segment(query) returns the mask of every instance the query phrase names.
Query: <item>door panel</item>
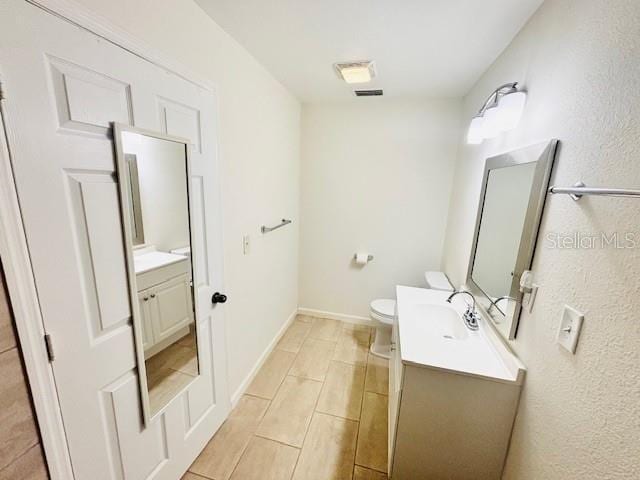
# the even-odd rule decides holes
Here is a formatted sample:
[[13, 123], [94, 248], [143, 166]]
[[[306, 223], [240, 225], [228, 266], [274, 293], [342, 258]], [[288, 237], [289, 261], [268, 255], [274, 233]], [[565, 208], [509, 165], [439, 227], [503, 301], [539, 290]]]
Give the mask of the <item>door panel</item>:
[[111, 122], [131, 124], [133, 120], [131, 108], [131, 92], [128, 84], [55, 57], [47, 57], [48, 66], [55, 99], [60, 127], [73, 130], [86, 131], [106, 134]]
[[[15, 177], [45, 328], [52, 335], [56, 357], [52, 365], [75, 476], [79, 480], [120, 479], [177, 479], [227, 416], [230, 407], [226, 383], [224, 324], [220, 307], [213, 308], [210, 301], [213, 291], [222, 289], [221, 221], [215, 138], [215, 100], [212, 94], [90, 33], [21, 0], [5, 0], [0, 8], [0, 71], [7, 97], [4, 106]], [[201, 374], [184, 394], [175, 399], [149, 428], [142, 427], [134, 346], [112, 142], [109, 125], [112, 120], [187, 138], [192, 142], [192, 193], [195, 280]]]

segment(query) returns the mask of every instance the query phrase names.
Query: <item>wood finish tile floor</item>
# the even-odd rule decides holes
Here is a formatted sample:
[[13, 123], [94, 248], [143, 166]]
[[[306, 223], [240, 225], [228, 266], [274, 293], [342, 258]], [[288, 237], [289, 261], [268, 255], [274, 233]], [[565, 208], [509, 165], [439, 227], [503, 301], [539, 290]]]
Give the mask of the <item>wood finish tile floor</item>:
[[152, 413], [156, 412], [163, 407], [181, 390], [198, 375], [197, 352], [195, 333], [191, 332], [179, 340], [145, 361], [150, 408]]
[[299, 315], [283, 336], [229, 417], [186, 473], [182, 480], [387, 480], [387, 415], [388, 361], [368, 354], [373, 331], [368, 327]]

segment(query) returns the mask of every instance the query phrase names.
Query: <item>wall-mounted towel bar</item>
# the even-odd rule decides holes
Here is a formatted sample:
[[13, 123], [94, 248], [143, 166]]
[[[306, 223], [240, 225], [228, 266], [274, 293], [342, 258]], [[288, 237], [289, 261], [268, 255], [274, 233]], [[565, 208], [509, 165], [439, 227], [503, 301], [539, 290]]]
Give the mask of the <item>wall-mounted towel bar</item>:
[[292, 223], [292, 220], [284, 219], [282, 219], [281, 223], [273, 227], [261, 226], [261, 231], [263, 234], [268, 233], [291, 223]]
[[636, 198], [640, 197], [640, 190], [614, 188], [594, 187], [588, 187], [582, 182], [578, 182], [571, 187], [563, 187], [553, 186], [549, 187], [548, 192], [552, 194], [566, 194], [570, 195], [572, 199], [577, 201], [584, 195], [612, 196], [617, 197], [623, 197]]

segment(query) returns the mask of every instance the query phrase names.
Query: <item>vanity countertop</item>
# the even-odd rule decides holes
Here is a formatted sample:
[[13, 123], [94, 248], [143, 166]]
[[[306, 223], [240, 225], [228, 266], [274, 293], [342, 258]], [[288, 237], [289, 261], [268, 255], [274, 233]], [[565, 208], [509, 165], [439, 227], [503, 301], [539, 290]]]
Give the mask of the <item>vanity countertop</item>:
[[488, 379], [501, 382], [519, 384], [523, 381], [525, 368], [515, 355], [504, 346], [497, 337], [496, 332], [482, 318], [479, 330], [471, 331], [465, 326], [462, 317], [467, 305], [463, 296], [454, 297], [452, 304], [445, 303], [451, 292], [447, 292], [411, 287], [397, 286], [397, 333], [402, 363]]
[[157, 251], [150, 251], [148, 252], [139, 254], [134, 256], [134, 264], [135, 272], [137, 275], [148, 272], [152, 270], [183, 261], [188, 261], [188, 257], [181, 255]]

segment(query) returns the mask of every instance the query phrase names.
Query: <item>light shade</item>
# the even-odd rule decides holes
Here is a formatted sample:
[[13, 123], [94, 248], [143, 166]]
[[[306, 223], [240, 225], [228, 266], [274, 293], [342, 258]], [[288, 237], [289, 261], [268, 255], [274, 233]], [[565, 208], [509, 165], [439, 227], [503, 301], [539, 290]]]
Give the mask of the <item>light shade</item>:
[[340, 78], [342, 78], [347, 84], [369, 83], [375, 76], [375, 69], [372, 61], [362, 61], [364, 62], [341, 63], [335, 64], [334, 67]]
[[341, 74], [346, 83], [352, 84], [363, 83], [367, 83], [371, 81], [371, 75], [369, 69], [366, 67], [349, 67], [341, 70]]
[[499, 120], [499, 125], [500, 131], [506, 131], [514, 129], [518, 124], [523, 112], [526, 101], [526, 93], [521, 91], [505, 95], [500, 99], [499, 104], [500, 115]]
[[499, 106], [495, 106], [487, 109], [484, 114], [483, 131], [483, 137], [486, 139], [495, 138], [501, 131], [501, 112]]
[[481, 144], [484, 138], [484, 118], [480, 116], [476, 116], [471, 120], [467, 134], [467, 144]]
[[494, 138], [502, 132], [508, 131], [516, 128], [523, 113], [526, 101], [526, 93], [522, 91], [516, 91], [516, 83], [504, 85], [495, 90], [477, 115], [471, 120], [467, 134], [467, 144], [480, 144], [485, 139]]

